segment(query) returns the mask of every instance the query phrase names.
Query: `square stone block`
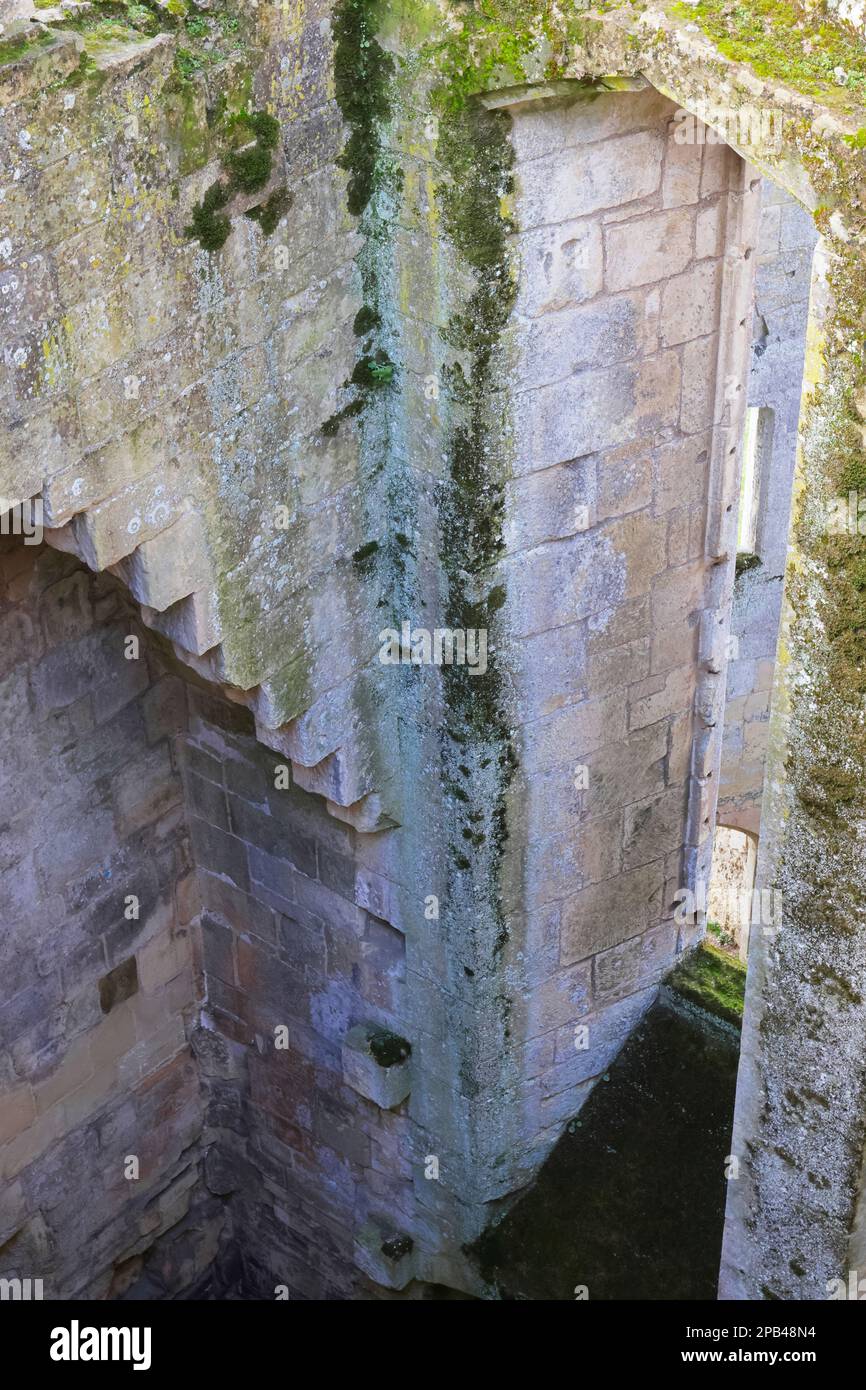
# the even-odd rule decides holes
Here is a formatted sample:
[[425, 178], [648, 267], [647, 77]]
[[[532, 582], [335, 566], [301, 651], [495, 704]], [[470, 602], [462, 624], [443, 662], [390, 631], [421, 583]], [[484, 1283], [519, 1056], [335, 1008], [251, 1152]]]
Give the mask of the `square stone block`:
[[393, 1109], [407, 1097], [411, 1088], [411, 1047], [405, 1040], [376, 1025], [361, 1023], [350, 1029], [342, 1046], [342, 1067], [344, 1083], [386, 1111]]

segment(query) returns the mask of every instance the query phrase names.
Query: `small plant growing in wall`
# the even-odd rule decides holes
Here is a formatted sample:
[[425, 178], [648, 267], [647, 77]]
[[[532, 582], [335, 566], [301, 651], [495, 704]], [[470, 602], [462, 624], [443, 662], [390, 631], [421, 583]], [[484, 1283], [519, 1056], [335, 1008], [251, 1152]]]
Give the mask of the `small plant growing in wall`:
[[218, 181], [208, 188], [201, 202], [194, 207], [192, 214], [192, 222], [186, 229], [187, 235], [198, 239], [204, 250], [211, 251], [219, 250], [225, 242], [231, 230], [230, 220], [219, 212], [229, 200], [229, 191], [226, 185]]
[[[226, 122], [226, 134], [236, 142], [244, 142], [227, 152], [223, 160], [223, 174], [206, 192], [201, 202], [194, 207], [190, 224], [185, 229], [186, 235], [197, 240], [206, 251], [218, 251], [225, 242], [231, 230], [230, 220], [220, 212], [235, 194], [249, 194], [268, 184], [272, 173], [274, 152], [279, 140], [279, 122], [265, 111], [243, 111], [232, 115]], [[276, 190], [265, 203], [249, 210], [246, 215], [257, 222], [266, 235], [273, 231], [289, 206], [289, 195], [286, 189]]]

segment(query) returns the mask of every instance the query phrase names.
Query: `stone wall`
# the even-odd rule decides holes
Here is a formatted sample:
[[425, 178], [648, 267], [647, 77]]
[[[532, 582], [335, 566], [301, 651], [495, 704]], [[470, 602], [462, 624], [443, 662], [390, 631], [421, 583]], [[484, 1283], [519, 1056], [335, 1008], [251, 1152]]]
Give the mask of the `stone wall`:
[[[354, 831], [329, 817], [320, 799], [282, 781], [287, 766], [257, 744], [249, 715], [205, 693], [194, 693], [184, 762], [190, 824], [203, 910], [197, 933], [203, 977], [202, 1027], [193, 1042], [207, 1082], [208, 1185], [215, 1191], [230, 1196], [233, 1225], [242, 1254], [247, 1294], [271, 1299], [282, 1285], [296, 1298], [374, 1297], [355, 1258], [355, 1240], [378, 1224], [387, 1239], [413, 1226], [409, 1124], [404, 1093], [379, 1106], [368, 1092], [359, 1092], [346, 1044], [351, 1030], [367, 1025], [404, 1037], [408, 1028], [405, 997], [406, 949], [403, 934], [357, 902], [364, 873]], [[387, 1270], [381, 1251], [377, 1251], [377, 1275]]]
[[812, 258], [818, 234], [811, 216], [767, 178], [762, 183], [762, 210], [756, 281], [756, 301], [748, 404], [764, 412], [759, 418], [756, 545], [758, 564], [744, 570], [736, 581], [731, 625], [732, 647], [728, 668], [724, 742], [718, 809], [719, 824], [759, 833], [767, 745], [770, 696], [777, 645], [790, 522], [791, 500], [801, 398]]
[[[737, 458], [750, 334], [758, 175], [723, 143], [675, 140], [675, 105], [699, 108], [709, 88], [737, 105], [772, 95], [753, 71], [722, 61], [700, 29], [658, 14], [584, 21], [544, 5], [543, 37], [516, 20], [503, 49], [498, 5], [459, 14], [313, 0], [296, 6], [233, 6], [200, 36], [161, 8], [123, 38], [40, 11], [49, 28], [2, 55], [0, 497], [42, 499], [49, 545], [118, 576], [195, 680], [161, 735], [181, 750], [187, 812], [172, 763], [178, 834], [185, 813], [204, 891], [192, 983], [167, 1032], [178, 1046], [166, 1084], [189, 1087], [177, 1108], [153, 1085], [148, 1131], [188, 1125], [163, 1205], [141, 1219], [169, 1237], [139, 1269], [141, 1233], [107, 1224], [98, 1280], [130, 1293], [286, 1286], [295, 1296], [416, 1292], [421, 1281], [482, 1292], [461, 1248], [536, 1166], [651, 999], [660, 973], [700, 929], [673, 930], [673, 896], [706, 880], [715, 807], [734, 553]], [[810, 834], [841, 844], [845, 901], [856, 906], [855, 813], [828, 819], [805, 783], [851, 779], [834, 739], [860, 695], [841, 640], [829, 671], [806, 594], [795, 629], [826, 703], [785, 688], [798, 712], [786, 867], [786, 924], [773, 1071], [787, 1077], [803, 1018], [801, 940], [829, 972], [839, 944], [810, 893]], [[851, 216], [857, 124], [790, 91], [771, 89], [795, 135], [754, 157], [819, 214], [843, 288], [857, 283]], [[490, 640], [488, 671], [378, 660], [385, 630], [403, 624], [484, 631]], [[822, 396], [813, 439], [852, 431], [855, 369], [839, 344], [858, 340], [847, 317], [827, 339], [835, 397]], [[838, 1167], [848, 1201], [862, 1145], [859, 1062], [845, 1051]], [[264, 181], [243, 187], [244, 137], [280, 127]], [[848, 1214], [833, 1212], [810, 1254], [820, 1273], [839, 1264]], [[817, 598], [840, 620], [814, 525], [803, 541]], [[821, 1056], [836, 1058], [860, 998], [831, 1012]], [[116, 821], [152, 766], [133, 785], [107, 772], [102, 791]], [[31, 1071], [10, 1077], [23, 1132], [32, 1128]], [[760, 1130], [752, 1077], [738, 1124], [744, 1145]], [[748, 1067], [763, 1068], [757, 1006], [747, 1011]], [[819, 449], [811, 459], [814, 515], [828, 467]], [[857, 932], [841, 970], [846, 982], [863, 973]], [[18, 1232], [40, 1192], [15, 1188]], [[70, 1107], [69, 1149], [93, 1141]], [[204, 197], [217, 183], [224, 193], [225, 229]], [[193, 217], [218, 242], [207, 252], [190, 232]], [[780, 863], [781, 810], [765, 862]], [[201, 1208], [179, 1223], [188, 1181]], [[373, 1024], [387, 1032], [381, 1061], [369, 1045]], [[739, 1236], [756, 1225], [744, 1202]]]
[[[396, 1238], [413, 1218], [405, 1093], [372, 1091], [393, 1078], [346, 1038], [352, 1029], [405, 1030], [405, 942], [398, 930], [356, 902], [365, 878], [352, 829], [329, 817], [321, 800], [290, 784], [287, 765], [257, 742], [251, 714], [185, 673], [168, 650], [155, 644], [115, 579], [90, 575], [74, 558], [15, 540], [4, 541], [2, 592], [5, 792], [12, 811], [3, 827], [3, 859], [8, 882], [3, 947], [2, 1059], [4, 1080], [0, 1257], [3, 1276], [43, 1278], [47, 1296], [164, 1297], [196, 1293], [272, 1297], [281, 1286], [293, 1297], [376, 1296], [355, 1251], [355, 1239]], [[386, 1259], [376, 1245], [366, 1259], [381, 1284], [389, 1279]]]
[[[374, 653], [357, 618], [360, 601], [351, 556], [362, 542], [354, 433], [328, 435], [321, 428], [335, 413], [357, 357], [353, 321], [360, 304], [352, 270], [359, 240], [345, 206], [345, 175], [334, 166], [343, 139], [333, 102], [328, 43], [330, 6], [320, 3], [299, 9], [235, 6], [197, 51], [191, 32], [163, 10], [144, 32], [65, 28], [60, 10], [39, 12], [48, 25], [23, 56], [2, 68], [3, 338], [0, 496], [10, 501], [40, 495], [50, 544], [76, 553], [93, 569], [115, 568], [143, 606], [143, 616], [211, 678], [242, 690], [267, 734], [328, 696], [328, 732], [312, 745], [299, 732], [290, 749], [300, 762], [316, 763], [359, 738], [351, 731], [353, 678]], [[189, 230], [195, 205], [227, 169], [232, 114], [268, 105], [283, 128], [265, 187], [232, 197], [232, 233], [218, 257], [205, 251]], [[367, 789], [370, 737], [354, 755], [352, 782], [329, 788], [338, 802], [358, 801]], [[243, 213], [260, 209], [276, 193], [282, 215], [269, 233]]]
[[[175, 742], [184, 717], [183, 687], [166, 669], [115, 580], [89, 574], [71, 557], [6, 539], [0, 557], [2, 608], [3, 925], [0, 1020], [0, 1071], [2, 1079], [0, 1270], [7, 1276], [43, 1278], [47, 1296], [100, 1297], [121, 1294], [165, 1231], [175, 1233], [154, 1261], [168, 1290], [186, 1287], [211, 1264], [222, 1220], [220, 1204], [203, 1199], [200, 1183], [202, 1108], [198, 1076], [187, 1039], [194, 1017], [191, 925], [199, 912]], [[184, 1222], [191, 1204], [199, 1210], [191, 1234]], [[142, 645], [128, 660], [131, 636]]]
[[506, 486], [506, 619], [520, 764], [513, 800], [513, 849], [505, 871], [510, 903], [526, 915], [512, 965], [519, 987], [515, 1031], [524, 1047], [515, 1148], [525, 1145], [533, 1160], [556, 1136], [654, 998], [658, 982], [698, 929], [674, 922], [677, 892], [700, 881], [708, 866], [718, 769], [724, 633], [732, 576], [717, 529], [736, 488], [732, 444], [739, 414], [724, 385], [740, 371], [747, 345], [741, 323], [749, 308], [758, 198], [755, 171], [698, 123], [687, 134], [673, 104], [649, 87], [512, 105], [520, 280], [513, 326], [515, 445], [512, 481]]

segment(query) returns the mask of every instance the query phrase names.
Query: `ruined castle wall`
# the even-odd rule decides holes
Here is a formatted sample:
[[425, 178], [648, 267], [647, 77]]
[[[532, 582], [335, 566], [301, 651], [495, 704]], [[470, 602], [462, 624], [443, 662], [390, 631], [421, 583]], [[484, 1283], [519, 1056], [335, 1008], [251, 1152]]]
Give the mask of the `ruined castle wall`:
[[365, 906], [356, 832], [328, 815], [320, 799], [282, 781], [287, 766], [257, 743], [247, 714], [204, 692], [191, 692], [190, 724], [184, 759], [190, 824], [203, 910], [197, 931], [203, 980], [202, 1027], [195, 1041], [207, 1088], [208, 1184], [231, 1199], [231, 1217], [243, 1258], [245, 1289], [270, 1299], [284, 1285], [292, 1297], [371, 1297], [355, 1256], [355, 1240], [371, 1218], [379, 1218], [386, 1236], [413, 1226], [408, 1115], [401, 1097], [390, 1110], [354, 1088], [343, 1052], [348, 1033], [359, 1025], [373, 1025], [406, 1036], [406, 950], [403, 935]]
[[521, 764], [512, 805], [515, 840], [506, 870], [510, 905], [526, 913], [512, 959], [516, 990], [515, 1029], [521, 1050], [519, 1143], [530, 1156], [554, 1139], [654, 997], [657, 983], [692, 936], [672, 919], [676, 893], [706, 873], [720, 745], [722, 640], [730, 598], [732, 559], [720, 537], [735, 491], [736, 428], [740, 401], [727, 399], [725, 383], [744, 363], [757, 215], [757, 176], [742, 160], [650, 87], [512, 107], [520, 279], [513, 325], [515, 450], [507, 497], [506, 616]]
[[[347, 206], [348, 173], [335, 165], [347, 135], [333, 99], [331, 5], [309, 5], [298, 11], [238, 8], [239, 36], [192, 74], [178, 69], [175, 30], [128, 42], [55, 32], [4, 73], [4, 338], [0, 493], [8, 501], [41, 495], [49, 543], [117, 575], [189, 667], [241, 700], [240, 724], [202, 736], [196, 704], [186, 772], [194, 850], [207, 892], [197, 988], [215, 1013], [196, 1034], [200, 1072], [208, 1081], [209, 1192], [245, 1203], [245, 1218], [222, 1233], [258, 1247], [262, 1288], [346, 1290], [357, 1276], [352, 1242], [359, 1237], [381, 1282], [407, 1283], [415, 1266], [384, 1267], [371, 1216], [388, 1232], [410, 1224], [400, 1193], [408, 1172], [403, 1119], [343, 1085], [341, 1049], [351, 1024], [412, 1018], [399, 1030], [417, 1044], [430, 1017], [437, 1045], [425, 1052], [434, 1079], [448, 1069], [435, 1054], [450, 1044], [442, 987], [442, 947], [432, 928], [411, 948], [412, 1004], [398, 1007], [405, 883], [414, 879], [413, 855], [376, 830], [399, 814], [390, 785], [401, 773], [399, 754], [383, 759], [380, 728], [388, 712], [377, 662], [380, 588], [356, 557], [393, 520], [390, 505], [377, 510], [358, 478], [359, 424], [341, 411], [360, 394], [346, 383], [365, 347], [354, 325], [367, 288], [354, 263], [362, 242]], [[267, 190], [234, 202], [230, 237], [219, 253], [207, 254], [187, 232], [194, 205], [223, 170], [226, 150], [221, 114], [244, 106], [275, 111], [282, 132]], [[284, 189], [289, 207], [270, 235], [242, 213]], [[270, 803], [262, 792], [277, 759], [292, 767], [292, 788]], [[282, 1022], [290, 1027], [290, 1054], [261, 1055], [256, 1048]], [[318, 1221], [335, 1250], [329, 1265], [309, 1244]], [[421, 1214], [414, 1226], [428, 1252], [439, 1247]], [[412, 887], [412, 910], [423, 921], [424, 894]], [[448, 1110], [451, 1079], [432, 1081]], [[243, 1181], [220, 1167], [231, 1149]], [[253, 743], [254, 732], [277, 750], [273, 758]], [[148, 1269], [132, 1290], [157, 1287]], [[429, 1097], [417, 1086], [419, 1110], [429, 1114]], [[368, 832], [355, 848], [353, 823]], [[243, 1051], [226, 1059], [224, 1039]]]
[[[200, 1209], [192, 1238], [182, 1225], [191, 1205], [199, 1207], [201, 1105], [198, 1077], [186, 1036], [194, 1014], [191, 926], [198, 909], [175, 740], [185, 712], [182, 686], [165, 668], [115, 580], [89, 574], [74, 558], [10, 538], [2, 542], [2, 831], [4, 890], [0, 1020], [0, 1073], [2, 1077], [0, 1269], [6, 1277], [43, 1278], [46, 1297], [98, 1297], [122, 1293], [162, 1235], [173, 1234], [154, 1263], [164, 1289], [176, 1291], [192, 1284], [211, 1262], [222, 1220], [219, 1202]], [[138, 635], [139, 652], [127, 660], [129, 637]]]
[[760, 563], [743, 571], [736, 581], [731, 625], [732, 647], [728, 667], [724, 741], [718, 808], [719, 823], [758, 834], [767, 747], [769, 710], [788, 544], [791, 498], [801, 396], [812, 257], [817, 238], [813, 217], [767, 178], [763, 182], [752, 361], [748, 387], [748, 405], [759, 408], [756, 552]]
[[[360, 245], [345, 203], [346, 174], [334, 166], [344, 138], [333, 101], [329, 4], [299, 8], [235, 6], [225, 33], [214, 18], [209, 49], [188, 67], [177, 55], [197, 45], [169, 14], [156, 36], [130, 31], [129, 40], [53, 27], [20, 60], [3, 66], [2, 210], [3, 338], [0, 496], [12, 501], [41, 494], [50, 543], [75, 552], [93, 569], [116, 567], [143, 607], [145, 620], [166, 634], [213, 678], [242, 688], [265, 729], [279, 727], [329, 694], [329, 732], [323, 748], [298, 741], [292, 752], [312, 765], [351, 740], [352, 682], [375, 648], [358, 645], [358, 587], [350, 556], [364, 540], [356, 477], [357, 442], [351, 429], [330, 435], [321, 429], [349, 398], [343, 390], [359, 352], [352, 324], [361, 302], [352, 261]], [[230, 236], [218, 254], [205, 250], [189, 231], [194, 210], [208, 188], [226, 175], [232, 113], [245, 109], [274, 111], [281, 131], [264, 188], [232, 196]], [[282, 214], [274, 227], [253, 219], [273, 195]], [[342, 804], [358, 799], [367, 770], [360, 766]]]
[[[192, 692], [181, 760], [205, 905], [195, 933], [196, 990], [206, 1012], [191, 1035], [206, 1106], [203, 1245], [183, 1266], [127, 1267], [131, 1290], [189, 1288], [220, 1227], [209, 1211], [228, 1207], [219, 1250], [244, 1242], [250, 1287], [268, 1297], [279, 1283], [301, 1295], [362, 1289], [351, 1260], [380, 1286], [403, 1290], [412, 1278], [466, 1284], [459, 1248], [487, 1217], [486, 1205], [525, 1180], [647, 1003], [661, 969], [693, 934], [673, 932], [670, 896], [706, 876], [715, 803], [736, 505], [737, 383], [747, 372], [755, 190], [750, 170], [723, 146], [673, 141], [672, 111], [636, 74], [696, 105], [719, 68], [696, 28], [673, 36], [665, 18], [643, 38], [608, 20], [568, 37], [559, 69], [581, 80], [627, 71], [636, 90], [605, 93], [583, 109], [464, 100], [478, 51], [421, 57], [410, 8], [387, 13], [380, 47], [372, 5], [312, 3], [236, 8], [236, 38], [181, 59], [177, 26], [128, 43], [57, 36], [3, 69], [2, 497], [43, 496], [51, 544], [116, 573], [187, 663], [248, 712], [237, 718]], [[187, 233], [191, 215], [227, 160], [227, 114], [246, 105], [275, 112], [281, 134], [267, 188], [233, 199], [226, 245], [209, 255]], [[492, 679], [377, 663], [381, 629], [401, 620], [490, 630]], [[792, 913], [775, 1022], [781, 1038], [803, 1025], [800, 935], [829, 972], [837, 941], [813, 935], [826, 903], [809, 903], [810, 810], [788, 844]], [[373, 1018], [412, 1043], [409, 1095], [350, 1044], [351, 1026]], [[839, 772], [815, 700], [800, 703], [799, 782]], [[848, 1059], [840, 1172], [858, 1154], [857, 1061]], [[494, 55], [478, 85], [542, 80], [551, 53], [514, 72]], [[844, 1006], [826, 1027], [826, 1056], [855, 1036]], [[198, 1122], [198, 1099], [154, 1114], [151, 1127]], [[739, 98], [753, 100], [761, 81], [725, 66]], [[290, 202], [267, 234], [263, 199], [284, 191]], [[575, 1020], [590, 1022], [588, 1053], [573, 1046]], [[446, 100], [426, 110], [427, 85], [441, 78]], [[863, 973], [855, 939], [841, 978]], [[345, 84], [363, 58], [376, 81]], [[291, 763], [291, 784], [277, 789], [274, 762]], [[853, 830], [840, 840], [852, 884]], [[409, 53], [398, 80], [383, 54]]]

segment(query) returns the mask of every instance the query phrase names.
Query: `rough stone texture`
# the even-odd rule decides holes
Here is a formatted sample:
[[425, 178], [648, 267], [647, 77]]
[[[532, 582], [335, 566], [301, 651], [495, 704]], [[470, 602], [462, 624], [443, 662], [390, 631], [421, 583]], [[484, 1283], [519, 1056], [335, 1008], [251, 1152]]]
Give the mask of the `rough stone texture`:
[[[125, 1297], [227, 1289], [268, 1297], [416, 1296], [425, 1282], [483, 1293], [462, 1252], [497, 1200], [528, 1178], [655, 998], [659, 977], [691, 937], [671, 920], [676, 889], [706, 880], [716, 796], [734, 558], [738, 437], [749, 346], [758, 174], [724, 144], [677, 145], [670, 129], [675, 104], [775, 102], [788, 125], [782, 149], [758, 149], [754, 163], [819, 215], [827, 264], [825, 357], [814, 348], [810, 380], [828, 382], [810, 425], [806, 519], [790, 580], [792, 663], [780, 673], [764, 881], [784, 880], [786, 915], [778, 941], [751, 969], [735, 1145], [757, 1156], [730, 1208], [725, 1285], [734, 1295], [814, 1293], [849, 1261], [863, 1158], [861, 770], [858, 662], [838, 663], [839, 594], [822, 547], [821, 502], [861, 434], [860, 330], [857, 112], [823, 107], [720, 57], [698, 27], [653, 10], [583, 22], [546, 5], [543, 52], [522, 31], [503, 55], [487, 6], [466, 52], [459, 25], [417, 33], [414, 12], [390, 13], [382, 37], [394, 66], [367, 30], [347, 57], [380, 62], [374, 112], [334, 100], [334, 36], [370, 7], [308, 3], [238, 8], [238, 43], [188, 76], [176, 70], [177, 32], [90, 44], [90, 76], [79, 65], [82, 36], [65, 34], [0, 68], [4, 350], [0, 394], [0, 495], [43, 499], [50, 545], [117, 574], [196, 676], [176, 712], [164, 690], [146, 706], [147, 753], [92, 791], [95, 810], [25, 851], [10, 897], [19, 916], [103, 853], [172, 814], [175, 835], [188, 831], [202, 891], [191, 985], [168, 933], [99, 994], [98, 981], [125, 962], [99, 949], [67, 1049], [56, 1135], [38, 1117], [36, 1060], [3, 1059], [9, 1153], [34, 1159], [10, 1181], [10, 1254], [46, 1250], [56, 1223], [61, 1286], [78, 1279], [56, 1190], [82, 1191], [96, 1168], [91, 1107], [141, 1100], [142, 1130], [163, 1156], [142, 1230], [128, 1231], [128, 1192], [90, 1243], [98, 1290]], [[64, 645], [56, 633], [27, 683], [34, 604], [9, 599], [10, 774], [17, 796], [16, 738], [38, 764], [33, 731], [68, 705], [106, 723], [153, 691], [93, 677], [110, 622]], [[210, 256], [184, 234], [193, 208], [220, 171], [221, 111], [247, 101], [281, 123], [272, 181], [293, 199], [270, 239], [244, 214], [262, 193], [232, 199], [230, 239]], [[412, 1042], [412, 1092], [390, 1113], [344, 1085], [340, 1050], [351, 1027], [373, 1019]], [[489, 629], [492, 677], [377, 661], [384, 627], [403, 623]], [[4, 1015], [9, 1029], [46, 1046], [60, 997], [52, 956], [29, 966]], [[159, 1044], [122, 1032], [138, 1001], [171, 989], [175, 967], [185, 986]], [[856, 776], [841, 814], [828, 814], [820, 793], [852, 759]], [[105, 1043], [112, 1085], [88, 1072], [91, 1033]], [[832, 1153], [823, 1142], [819, 1095], [831, 1074]], [[802, 1223], [789, 1221], [793, 1197], [808, 1214], [808, 1259], [799, 1275]], [[815, 853], [840, 882], [813, 890]], [[355, 168], [339, 165], [349, 112]], [[189, 1058], [185, 1010], [200, 1007]], [[72, 759], [91, 735], [68, 728]], [[485, 101], [464, 102], [475, 73]], [[761, 1269], [791, 1269], [782, 1288]]]
[[[514, 319], [515, 483], [506, 486], [505, 622], [517, 641], [510, 643], [520, 767], [513, 793], [512, 841], [503, 869], [509, 909], [543, 917], [543, 952], [518, 932], [509, 961], [515, 995], [514, 1031], [527, 1055], [542, 1059], [520, 1076], [501, 1125], [509, 1150], [508, 1183], [522, 1150], [528, 1174], [579, 1102], [578, 1086], [604, 1071], [691, 934], [673, 922], [674, 893], [708, 865], [720, 740], [713, 716], [722, 696], [720, 676], [698, 665], [708, 624], [724, 625], [731, 572], [708, 547], [708, 501], [723, 442], [737, 425], [739, 403], [723, 387], [740, 372], [746, 344], [739, 323], [750, 312], [758, 182], [754, 171], [725, 146], [677, 143], [674, 105], [650, 88], [519, 104], [512, 110], [519, 246], [546, 223], [547, 255], [558, 265], [599, 238], [605, 271], [571, 308], [565, 286], [554, 300]], [[551, 167], [577, 180], [593, 169], [592, 198], [581, 208], [566, 202]], [[698, 223], [710, 217], [725, 230], [711, 249], [696, 240]], [[588, 1048], [575, 1050], [575, 1029], [588, 1027]], [[570, 690], [559, 674], [575, 669], [581, 682]], [[545, 646], [553, 658], [550, 675], [537, 660]], [[547, 531], [534, 524], [536, 510], [548, 521]], [[733, 501], [735, 478], [723, 485]]]
[[759, 409], [756, 492], [757, 514], [755, 552], [761, 563], [741, 573], [735, 584], [718, 809], [719, 824], [759, 834], [767, 747], [769, 712], [790, 527], [791, 498], [801, 397], [811, 266], [817, 235], [812, 218], [787, 195], [766, 178], [763, 183], [751, 368], [748, 385], [748, 405]]
[[[177, 678], [170, 674], [115, 580], [86, 573], [74, 558], [8, 538], [0, 551], [3, 624], [2, 718], [4, 916], [0, 963], [0, 1073], [4, 1079], [0, 1152], [0, 1268], [7, 1277], [43, 1277], [46, 1297], [103, 1297], [117, 1292], [118, 1271], [129, 1261], [159, 1263], [158, 1246], [168, 1231], [176, 1241], [191, 1204], [200, 1207], [202, 1102], [187, 1033], [195, 1008], [191, 934], [198, 907], [174, 744], [180, 726], [159, 717], [160, 710], [183, 708]], [[175, 1293], [204, 1273], [214, 1256], [206, 1231], [220, 1232], [222, 1212], [203, 1213], [181, 1270], [167, 1271], [162, 1288]], [[137, 659], [125, 659], [130, 634], [141, 643]]]

